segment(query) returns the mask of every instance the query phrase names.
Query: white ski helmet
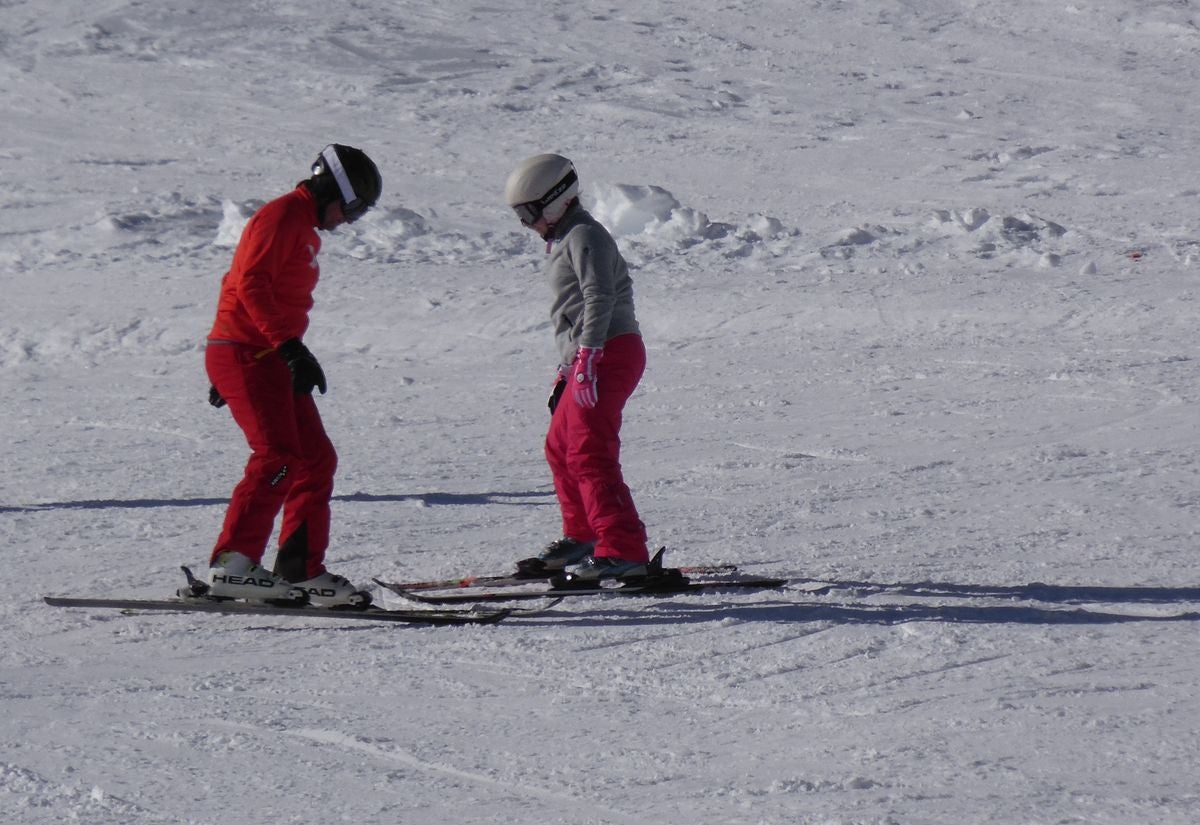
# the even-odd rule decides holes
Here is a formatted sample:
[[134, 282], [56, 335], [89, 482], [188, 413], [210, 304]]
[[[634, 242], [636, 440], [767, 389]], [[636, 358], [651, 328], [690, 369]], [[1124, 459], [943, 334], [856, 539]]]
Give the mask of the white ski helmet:
[[559, 219], [572, 201], [579, 197], [579, 187], [577, 174], [571, 160], [556, 154], [541, 154], [523, 160], [508, 177], [505, 189], [506, 203], [514, 209], [523, 225], [530, 226], [543, 216], [551, 223]]

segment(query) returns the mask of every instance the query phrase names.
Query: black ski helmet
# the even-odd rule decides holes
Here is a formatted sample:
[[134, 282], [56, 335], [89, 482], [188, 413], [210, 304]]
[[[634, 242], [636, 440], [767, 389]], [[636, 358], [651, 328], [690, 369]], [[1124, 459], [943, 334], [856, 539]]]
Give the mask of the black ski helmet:
[[374, 162], [360, 149], [338, 144], [330, 144], [323, 149], [312, 164], [312, 177], [308, 179], [307, 184], [316, 197], [323, 217], [325, 206], [340, 200], [347, 223], [355, 221], [377, 202], [382, 190], [382, 179]]

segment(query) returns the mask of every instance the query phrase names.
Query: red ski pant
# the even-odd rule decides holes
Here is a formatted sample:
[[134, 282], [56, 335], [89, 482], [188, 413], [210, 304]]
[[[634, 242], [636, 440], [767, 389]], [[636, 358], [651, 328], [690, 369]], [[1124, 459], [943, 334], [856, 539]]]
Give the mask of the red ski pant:
[[648, 560], [646, 532], [621, 471], [619, 434], [624, 406], [640, 380], [646, 366], [646, 354], [641, 336], [630, 334], [616, 337], [606, 343], [603, 356], [597, 365], [598, 404], [590, 409], [579, 406], [569, 385], [555, 408], [545, 443], [545, 454], [552, 473], [563, 520], [563, 535], [583, 541], [596, 541], [594, 555], [643, 562]]
[[322, 574], [330, 529], [330, 504], [338, 456], [325, 431], [313, 396], [293, 393], [290, 370], [276, 352], [238, 344], [213, 342], [206, 347], [206, 366], [209, 377], [245, 435], [251, 451], [242, 479], [235, 487], [225, 517], [223, 529], [213, 549], [212, 558], [224, 551], [236, 551], [261, 564], [278, 513], [283, 510], [275, 572], [294, 582]]

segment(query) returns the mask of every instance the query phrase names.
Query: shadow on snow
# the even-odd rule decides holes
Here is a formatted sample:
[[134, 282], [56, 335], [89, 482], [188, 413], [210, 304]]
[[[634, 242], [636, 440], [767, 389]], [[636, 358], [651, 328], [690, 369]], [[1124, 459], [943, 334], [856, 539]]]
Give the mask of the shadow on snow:
[[[1200, 610], [1193, 609], [1200, 600], [1200, 586], [1167, 587], [1054, 585], [1037, 582], [1025, 585], [997, 586], [935, 582], [889, 583], [793, 579], [792, 588], [781, 591], [797, 598], [793, 601], [776, 600], [754, 603], [690, 604], [680, 599], [656, 601], [648, 609], [603, 611], [605, 615], [572, 614], [581, 624], [677, 624], [683, 622], [722, 621], [893, 625], [914, 622], [962, 624], [1098, 625], [1149, 622], [1200, 621]], [[945, 604], [948, 599], [976, 601], [972, 603]], [[1158, 606], [1159, 612], [1146, 608], [1147, 604]], [[1014, 602], [1038, 602], [1042, 604], [1018, 604]], [[572, 617], [556, 617], [558, 623]]]
[[[674, 625], [715, 621], [758, 623], [827, 623], [833, 625], [896, 625], [915, 622], [932, 622], [952, 624], [1073, 625], [1104, 625], [1153, 622], [1200, 622], [1200, 611], [1191, 610], [1157, 615], [1119, 612], [1092, 608], [1019, 605], [972, 604], [968, 605], [902, 604], [808, 603], [775, 601], [745, 605], [683, 605], [677, 602], [657, 604], [653, 610], [617, 610], [583, 614], [558, 614], [546, 623], [596, 626], [631, 625]], [[537, 618], [530, 618], [529, 623], [538, 624]]]
[[885, 583], [858, 581], [837, 581], [797, 579], [795, 583], [817, 586], [817, 592], [850, 591], [857, 597], [879, 595], [927, 598], [984, 598], [1076, 604], [1103, 602], [1131, 604], [1163, 604], [1200, 601], [1200, 586], [1166, 587], [1125, 586], [1057, 585], [1038, 582], [1022, 585], [986, 585], [937, 582]]

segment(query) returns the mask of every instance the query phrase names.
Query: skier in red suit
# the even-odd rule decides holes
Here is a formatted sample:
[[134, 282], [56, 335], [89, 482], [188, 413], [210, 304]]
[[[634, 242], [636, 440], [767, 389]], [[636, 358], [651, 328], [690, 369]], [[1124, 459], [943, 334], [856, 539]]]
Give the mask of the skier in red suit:
[[[326, 378], [317, 360], [303, 343], [319, 275], [320, 230], [330, 231], [358, 219], [379, 199], [382, 180], [374, 163], [360, 149], [334, 144], [325, 148], [313, 164], [312, 176], [258, 210], [245, 227], [220, 290], [215, 321], [207, 341], [205, 363], [212, 385], [209, 402], [218, 407], [227, 405], [252, 450], [243, 477], [234, 489], [221, 532], [212, 551], [208, 579], [211, 595], [256, 600], [289, 599], [327, 606], [368, 604], [369, 595], [326, 569], [324, 562], [330, 534], [330, 502], [338, 456], [326, 434], [311, 391], [327, 392]], [[284, 511], [273, 572], [260, 567], [279, 510]]]

